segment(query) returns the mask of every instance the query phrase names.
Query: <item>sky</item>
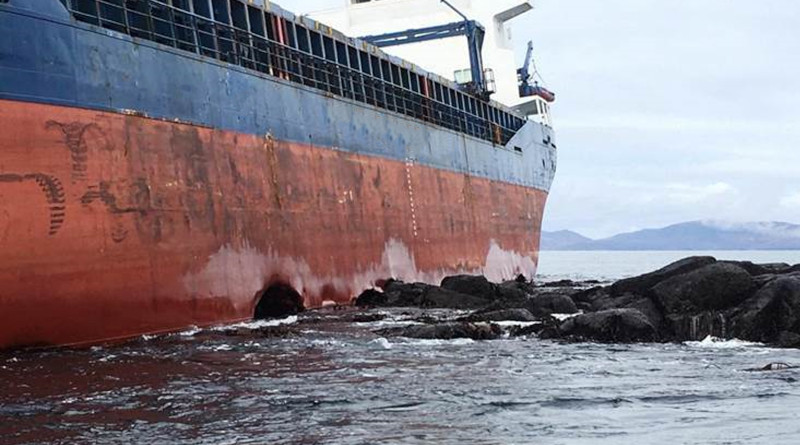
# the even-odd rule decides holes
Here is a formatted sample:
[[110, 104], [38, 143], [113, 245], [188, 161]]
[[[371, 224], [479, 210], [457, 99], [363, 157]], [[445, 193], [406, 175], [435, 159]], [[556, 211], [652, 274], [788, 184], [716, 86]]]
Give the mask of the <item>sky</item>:
[[[559, 161], [557, 175], [549, 196], [543, 224], [544, 230], [570, 229], [594, 238], [692, 220], [746, 221], [782, 221], [800, 223], [800, 0], [534, 0], [534, 11], [512, 21], [520, 65], [528, 39], [534, 40], [536, 64], [548, 87], [558, 95], [553, 111]], [[276, 2], [298, 14], [342, 5], [345, 0], [284, 0]]]

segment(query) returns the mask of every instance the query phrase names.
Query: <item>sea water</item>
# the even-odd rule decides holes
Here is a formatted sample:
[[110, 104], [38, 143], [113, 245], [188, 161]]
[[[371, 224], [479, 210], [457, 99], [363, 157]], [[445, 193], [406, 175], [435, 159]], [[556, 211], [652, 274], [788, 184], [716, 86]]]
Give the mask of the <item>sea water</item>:
[[[751, 370], [776, 361], [800, 365], [800, 351], [775, 349], [754, 343], [712, 339], [681, 344], [564, 344], [530, 337], [489, 341], [388, 339], [374, 332], [383, 327], [413, 323], [403, 310], [382, 311], [388, 318], [371, 323], [348, 323], [338, 311], [329, 310], [276, 321], [236, 325], [241, 328], [290, 327], [296, 334], [283, 338], [266, 338], [257, 334], [230, 336], [217, 329], [193, 329], [171, 335], [143, 338], [118, 346], [87, 349], [0, 353], [0, 443], [199, 444], [696, 444], [800, 444], [800, 372], [792, 370], [761, 372]], [[541, 253], [541, 273], [548, 278], [611, 279], [655, 269], [685, 253]], [[715, 254], [720, 258], [748, 259], [759, 262], [800, 262], [797, 253]]]

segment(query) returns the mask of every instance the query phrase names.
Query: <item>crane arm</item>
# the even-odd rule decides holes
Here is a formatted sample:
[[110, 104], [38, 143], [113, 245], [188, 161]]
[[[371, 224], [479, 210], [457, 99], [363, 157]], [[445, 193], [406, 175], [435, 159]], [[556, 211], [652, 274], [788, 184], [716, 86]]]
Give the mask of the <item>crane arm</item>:
[[527, 82], [530, 77], [530, 66], [532, 58], [533, 50], [533, 41], [528, 41], [527, 51], [524, 64], [518, 71], [523, 82]]

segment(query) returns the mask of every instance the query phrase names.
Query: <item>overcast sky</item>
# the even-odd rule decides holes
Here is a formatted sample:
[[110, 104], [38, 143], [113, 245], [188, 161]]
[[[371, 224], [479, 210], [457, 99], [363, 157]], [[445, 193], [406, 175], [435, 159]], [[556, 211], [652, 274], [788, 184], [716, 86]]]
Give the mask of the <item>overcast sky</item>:
[[[698, 219], [757, 221], [777, 220], [800, 223], [800, 0], [535, 0], [535, 10], [513, 22], [520, 62], [528, 39], [535, 41], [537, 65], [549, 87], [558, 94], [553, 115], [559, 153], [559, 165], [546, 210], [544, 230], [572, 229], [592, 237]], [[338, 6], [344, 0], [284, 0], [276, 2], [298, 13]]]

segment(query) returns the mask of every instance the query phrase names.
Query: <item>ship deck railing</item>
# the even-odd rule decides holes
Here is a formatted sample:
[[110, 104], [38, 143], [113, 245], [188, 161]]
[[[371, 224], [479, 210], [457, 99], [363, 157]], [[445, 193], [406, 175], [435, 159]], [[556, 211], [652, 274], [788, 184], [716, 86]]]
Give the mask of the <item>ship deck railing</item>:
[[[486, 103], [481, 103], [461, 92], [444, 91], [442, 87], [426, 80], [423, 89], [416, 75], [400, 76], [403, 80], [390, 82], [362, 71], [364, 61], [345, 52], [346, 65], [339, 62], [337, 50], [323, 51], [325, 56], [316, 55], [268, 38], [268, 19], [263, 16], [257, 26], [252, 18], [244, 22], [249, 30], [233, 25], [235, 11], [230, 7], [236, 4], [244, 11], [244, 4], [237, 0], [220, 0], [229, 5], [226, 14], [230, 23], [226, 24], [191, 11], [193, 0], [172, 0], [172, 5], [157, 0], [61, 0], [75, 19], [132, 36], [212, 58], [320, 90], [324, 92], [381, 108], [504, 146], [524, 123], [524, 119], [513, 116]], [[441, 89], [435, 94], [422, 94], [411, 89], [428, 90], [432, 85]], [[315, 42], [306, 40], [305, 45], [311, 49]], [[392, 66], [390, 72], [398, 73], [397, 66]], [[185, 5], [185, 9], [172, 6], [176, 4]], [[447, 101], [437, 100], [435, 96], [442, 97]]]

